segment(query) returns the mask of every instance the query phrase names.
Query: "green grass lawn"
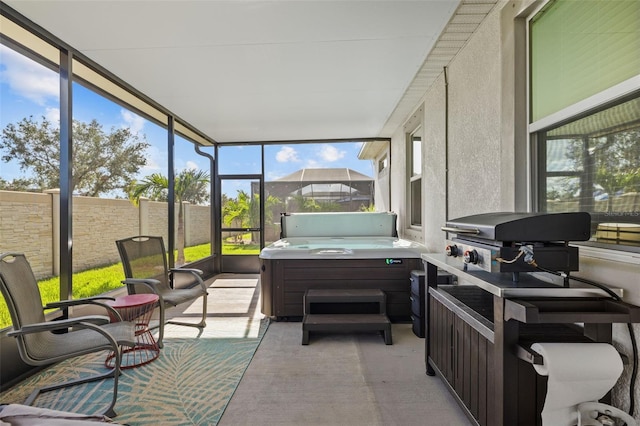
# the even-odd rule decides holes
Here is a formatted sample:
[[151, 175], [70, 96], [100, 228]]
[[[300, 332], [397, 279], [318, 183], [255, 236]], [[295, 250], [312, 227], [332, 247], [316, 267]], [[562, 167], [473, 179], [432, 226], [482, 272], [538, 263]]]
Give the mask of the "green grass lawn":
[[[76, 299], [98, 295], [122, 287], [121, 281], [125, 278], [121, 262], [115, 264], [84, 271], [73, 274], [73, 298]], [[53, 301], [60, 300], [59, 293], [60, 285], [59, 276], [39, 281], [43, 305]], [[210, 244], [201, 245], [185, 248], [185, 256], [187, 263], [210, 255]], [[223, 254], [259, 254], [259, 246], [250, 244], [240, 245], [224, 245]], [[7, 307], [3, 297], [0, 297], [0, 329], [11, 325], [11, 321]]]
[[260, 246], [257, 244], [228, 244], [224, 243], [222, 247], [222, 253], [225, 255], [258, 255], [260, 252]]

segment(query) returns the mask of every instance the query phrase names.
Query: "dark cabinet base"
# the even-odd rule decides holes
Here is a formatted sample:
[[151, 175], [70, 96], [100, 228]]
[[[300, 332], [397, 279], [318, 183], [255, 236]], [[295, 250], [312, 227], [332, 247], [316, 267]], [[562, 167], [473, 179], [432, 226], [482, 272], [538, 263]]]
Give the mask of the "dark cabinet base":
[[[595, 342], [612, 343], [612, 322], [635, 323], [640, 321], [640, 308], [623, 302], [591, 296], [578, 296], [580, 289], [571, 297], [563, 297], [556, 292], [555, 297], [530, 295], [515, 297], [489, 291], [478, 285], [437, 285], [437, 265], [426, 262], [427, 281], [427, 334], [425, 342], [425, 356], [428, 375], [440, 376], [470, 419], [477, 425], [490, 426], [538, 426], [542, 424], [541, 415], [547, 388], [547, 377], [538, 375], [532, 365], [540, 355], [529, 352], [532, 343], [540, 342], [590, 343]], [[459, 270], [458, 278], [480, 282], [475, 275]], [[610, 403], [610, 393], [599, 402]], [[540, 288], [546, 292], [550, 289], [541, 284]]]
[[418, 270], [411, 271], [410, 284], [411, 316], [413, 333], [420, 338], [425, 338], [425, 275], [424, 271]]
[[495, 413], [494, 406], [487, 401], [487, 395], [493, 395], [495, 386], [494, 357], [494, 346], [492, 341], [481, 334], [434, 297], [430, 297], [429, 319], [430, 335], [432, 343], [431, 357], [428, 361], [436, 373], [441, 376], [466, 409], [479, 425], [494, 425]]
[[[280, 320], [285, 319], [301, 320], [303, 315], [303, 296], [308, 289], [380, 289], [386, 294], [387, 300], [386, 313], [392, 321], [409, 321], [411, 314], [410, 289], [407, 284], [412, 270], [419, 269], [422, 265], [421, 259], [393, 259], [393, 263], [385, 259], [281, 259], [277, 260], [261, 259], [261, 270], [260, 279], [262, 302], [262, 313]], [[328, 313], [334, 307], [324, 306]]]
[[[410, 294], [412, 329], [415, 335], [421, 338], [424, 338], [426, 334], [426, 320], [425, 316], [426, 312], [425, 302], [426, 298], [425, 287], [425, 272], [421, 270], [415, 270], [411, 272], [410, 284], [411, 288]], [[442, 285], [447, 284], [454, 284], [454, 276], [442, 271], [438, 273], [438, 284]]]

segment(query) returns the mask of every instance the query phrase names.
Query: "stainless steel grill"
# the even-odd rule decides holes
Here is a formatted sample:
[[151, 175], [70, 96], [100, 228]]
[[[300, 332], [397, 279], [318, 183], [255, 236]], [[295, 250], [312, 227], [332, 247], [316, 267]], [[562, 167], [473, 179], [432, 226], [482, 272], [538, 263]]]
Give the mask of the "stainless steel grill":
[[590, 237], [591, 221], [590, 214], [583, 212], [557, 213], [540, 213], [500, 212], [468, 216], [448, 221], [442, 230], [456, 235], [447, 240], [445, 251], [448, 256], [461, 259], [465, 266], [471, 266], [490, 272], [513, 272], [515, 281], [519, 272], [531, 272], [541, 268], [549, 270], [569, 272], [578, 270], [578, 248], [569, 245], [569, 241], [587, 241]]

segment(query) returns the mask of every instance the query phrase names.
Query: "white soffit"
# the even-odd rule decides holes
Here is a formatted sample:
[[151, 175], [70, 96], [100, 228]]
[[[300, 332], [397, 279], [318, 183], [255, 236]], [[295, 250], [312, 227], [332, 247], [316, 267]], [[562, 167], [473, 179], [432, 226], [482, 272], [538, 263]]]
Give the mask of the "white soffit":
[[389, 129], [409, 114], [430, 83], [454, 55], [493, 6], [496, 1], [440, 0], [396, 1], [260, 0], [235, 1], [185, 0], [158, 1], [148, 0], [6, 0], [8, 5], [218, 142], [353, 138], [389, 136]]
[[459, 7], [427, 56], [419, 70], [393, 111], [380, 133], [379, 137], [391, 137], [398, 127], [402, 125], [418, 106], [427, 90], [440, 75], [469, 39], [496, 4], [498, 0], [462, 0]]

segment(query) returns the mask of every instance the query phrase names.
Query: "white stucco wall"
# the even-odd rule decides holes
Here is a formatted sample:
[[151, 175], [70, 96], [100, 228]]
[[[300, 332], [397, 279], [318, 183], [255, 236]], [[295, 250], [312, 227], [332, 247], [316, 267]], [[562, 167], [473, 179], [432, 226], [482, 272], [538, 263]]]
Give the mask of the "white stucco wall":
[[[533, 0], [503, 2], [498, 4], [447, 68], [448, 112], [445, 106], [445, 79], [443, 73], [426, 92], [414, 111], [423, 106], [423, 229], [411, 229], [406, 226], [406, 183], [405, 130], [402, 125], [393, 133], [391, 151], [391, 209], [399, 214], [399, 231], [403, 237], [424, 243], [431, 252], [443, 252], [446, 234], [439, 229], [446, 220], [471, 214], [498, 211], [525, 211], [530, 209], [528, 141], [526, 122], [526, 17], [537, 4]], [[579, 276], [624, 290], [624, 300], [640, 306], [640, 255], [603, 250], [581, 248]], [[629, 406], [628, 390], [631, 368], [628, 364], [613, 393], [615, 405], [626, 411]], [[614, 325], [614, 344], [621, 352], [631, 355], [631, 345], [626, 325]], [[640, 402], [640, 385], [636, 384], [635, 400]], [[448, 148], [448, 177], [447, 181], [445, 154]], [[444, 136], [448, 113], [448, 142]], [[640, 328], [635, 333], [640, 337]]]

